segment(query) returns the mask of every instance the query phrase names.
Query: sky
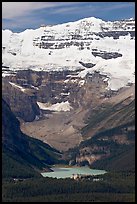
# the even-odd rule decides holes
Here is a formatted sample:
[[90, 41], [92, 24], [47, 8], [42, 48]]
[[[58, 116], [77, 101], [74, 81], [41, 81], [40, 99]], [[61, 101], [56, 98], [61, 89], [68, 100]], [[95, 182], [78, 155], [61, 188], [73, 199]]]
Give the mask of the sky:
[[62, 23], [71, 22], [82, 19], [82, 18], [93, 17], [99, 18], [106, 21], [111, 21], [131, 18], [135, 18], [135, 2], [2, 2], [2, 29], [9, 29], [15, 32], [21, 32], [27, 29], [34, 29], [39, 28], [41, 24], [50, 25], [60, 24]]

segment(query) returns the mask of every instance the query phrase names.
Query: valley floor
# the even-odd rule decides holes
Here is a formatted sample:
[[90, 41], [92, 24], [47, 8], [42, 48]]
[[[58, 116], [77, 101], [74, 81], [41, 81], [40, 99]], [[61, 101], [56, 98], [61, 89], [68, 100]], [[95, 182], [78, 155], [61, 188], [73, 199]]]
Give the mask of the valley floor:
[[47, 143], [60, 151], [65, 151], [69, 149], [70, 148], [74, 147], [79, 144], [82, 140], [82, 136], [81, 135], [80, 130], [84, 125], [84, 123], [83, 118], [86, 113], [86, 110], [84, 110], [78, 109], [77, 111], [63, 112], [55, 112], [51, 114], [46, 115], [45, 117], [37, 121], [22, 123], [21, 128], [22, 132], [23, 132], [28, 135], [39, 139], [46, 143]]

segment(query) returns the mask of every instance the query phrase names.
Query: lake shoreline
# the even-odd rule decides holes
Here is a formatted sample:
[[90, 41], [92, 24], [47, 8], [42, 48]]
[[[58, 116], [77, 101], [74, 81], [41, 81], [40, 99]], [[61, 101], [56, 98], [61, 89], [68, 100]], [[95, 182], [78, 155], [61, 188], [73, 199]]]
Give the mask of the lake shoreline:
[[52, 172], [43, 172], [40, 174], [44, 177], [61, 178], [70, 178], [74, 175], [98, 175], [108, 173], [104, 170], [94, 169], [92, 169], [87, 166], [81, 166], [83, 167], [77, 166], [61, 165], [55, 165], [51, 167]]

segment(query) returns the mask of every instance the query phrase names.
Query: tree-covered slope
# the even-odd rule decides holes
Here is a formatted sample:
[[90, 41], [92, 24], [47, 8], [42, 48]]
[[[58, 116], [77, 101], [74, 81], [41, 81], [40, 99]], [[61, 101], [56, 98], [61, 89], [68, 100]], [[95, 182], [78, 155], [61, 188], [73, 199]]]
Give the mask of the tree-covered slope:
[[30, 166], [27, 164], [26, 164], [25, 160], [24, 160], [19, 156], [11, 151], [5, 148], [3, 148], [2, 155], [2, 177], [3, 179], [18, 178], [24, 179], [28, 178], [37, 177], [41, 177], [41, 175], [37, 172]]
[[127, 98], [128, 99], [126, 99], [115, 104], [108, 103], [104, 103], [98, 106], [94, 109], [91, 112], [90, 116], [87, 118], [86, 123], [87, 123], [85, 127], [82, 129], [82, 133], [84, 138], [91, 137], [93, 131], [97, 133], [103, 130], [106, 130], [111, 128], [116, 127], [123, 124], [123, 125], [131, 121], [134, 121], [135, 119], [135, 100], [131, 100]]
[[102, 169], [106, 168], [105, 169], [112, 171], [135, 171], [135, 146], [133, 145], [132, 145], [123, 148], [121, 145], [121, 150], [119, 150], [115, 153], [117, 154], [113, 153], [110, 157], [104, 159], [95, 161], [92, 165], [92, 168]]
[[96, 110], [93, 110], [91, 116], [88, 118], [86, 126], [82, 130], [83, 136], [83, 140], [78, 147], [75, 148], [68, 151], [68, 157], [71, 163], [81, 165], [89, 164], [91, 168], [95, 168], [116, 171], [135, 171], [135, 100], [130, 98], [128, 98], [122, 101], [112, 104], [111, 103], [109, 107], [104, 105], [96, 107]]

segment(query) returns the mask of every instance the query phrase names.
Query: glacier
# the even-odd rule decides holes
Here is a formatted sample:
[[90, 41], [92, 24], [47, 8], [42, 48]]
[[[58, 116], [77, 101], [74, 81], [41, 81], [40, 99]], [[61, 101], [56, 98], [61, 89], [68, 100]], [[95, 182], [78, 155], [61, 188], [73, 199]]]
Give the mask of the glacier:
[[[89, 73], [97, 71], [108, 76], [108, 89], [117, 90], [131, 83], [135, 83], [135, 38], [134, 34], [135, 30], [135, 19], [129, 19], [118, 21], [106, 21], [92, 17], [82, 19], [75, 22], [70, 22], [62, 24], [50, 26], [42, 26], [37, 29], [28, 29], [20, 33], [14, 33], [9, 30], [2, 30], [2, 59], [3, 67], [8, 68], [2, 73], [3, 77], [9, 74], [8, 69], [14, 73], [19, 70], [31, 69], [37, 71], [61, 71], [69, 69], [70, 70], [80, 70], [78, 75], [82, 80]], [[105, 53], [104, 55], [108, 53], [118, 53], [121, 57], [106, 59], [100, 56], [95, 56], [95, 52]], [[85, 67], [79, 62], [96, 64], [92, 67]]]

